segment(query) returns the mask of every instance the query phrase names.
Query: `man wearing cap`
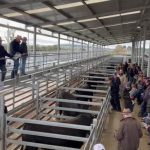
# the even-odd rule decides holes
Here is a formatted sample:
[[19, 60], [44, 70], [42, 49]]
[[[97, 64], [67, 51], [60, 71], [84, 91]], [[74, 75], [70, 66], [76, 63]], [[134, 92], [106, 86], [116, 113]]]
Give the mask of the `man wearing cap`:
[[[16, 54], [20, 54], [21, 56], [22, 51], [21, 53], [20, 46], [20, 42], [22, 38], [20, 37], [22, 36], [17, 35], [17, 36], [12, 42], [11, 40], [10, 47], [10, 51], [11, 55], [15, 56]], [[11, 78], [14, 78], [18, 73], [19, 61], [19, 57], [17, 57], [14, 62], [13, 70], [12, 70], [11, 74]]]
[[109, 80], [112, 80], [110, 82], [111, 90], [110, 94], [111, 92], [111, 104], [113, 108], [113, 110], [120, 111], [121, 111], [121, 109], [119, 97], [119, 88], [121, 87], [119, 87], [121, 83], [119, 77], [118, 78], [116, 72], [113, 77]]
[[131, 110], [129, 108], [125, 108], [122, 113], [123, 117], [123, 120], [122, 118], [120, 126], [118, 130], [118, 131], [115, 132], [115, 135], [114, 135], [118, 142], [118, 150], [138, 150], [140, 138], [143, 136], [141, 126], [139, 122], [134, 118], [132, 116]]
[[22, 53], [21, 62], [20, 70], [21, 74], [22, 75], [26, 75], [25, 71], [26, 61], [28, 56], [27, 43], [26, 45], [27, 39], [28, 38], [24, 37], [22, 39], [22, 44], [21, 42], [20, 49]]
[[12, 58], [12, 55], [8, 54], [4, 47], [2, 45], [2, 39], [0, 36], [0, 69], [2, 73], [1, 76], [1, 81], [4, 81], [5, 80], [6, 70], [7, 72], [6, 67], [6, 61], [5, 56]]

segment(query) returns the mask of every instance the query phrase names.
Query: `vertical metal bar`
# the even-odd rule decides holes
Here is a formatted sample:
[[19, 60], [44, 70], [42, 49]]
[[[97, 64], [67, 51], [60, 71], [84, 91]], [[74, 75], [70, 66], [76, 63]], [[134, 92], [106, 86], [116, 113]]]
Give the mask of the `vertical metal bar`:
[[150, 77], [150, 40], [149, 42], [149, 47], [148, 56], [148, 60], [147, 73], [147, 77]]
[[143, 71], [144, 67], [144, 58], [145, 52], [146, 38], [146, 26], [144, 26], [144, 33], [143, 44], [142, 57], [141, 68]]
[[140, 30], [140, 41], [139, 54], [139, 65], [141, 65], [141, 51], [142, 39], [142, 30]]
[[4, 93], [0, 94], [0, 150], [5, 150], [5, 130], [6, 124], [5, 120], [4, 107], [4, 94], [2, 94]]
[[71, 46], [72, 54], [72, 61], [71, 74], [71, 78], [73, 74], [73, 68], [74, 56], [74, 38], [72, 38], [72, 48]]
[[40, 101], [39, 97], [40, 85], [39, 87], [40, 83], [38, 81], [35, 85], [36, 89], [36, 119], [38, 119], [39, 121], [40, 117]]
[[135, 41], [133, 41], [132, 44], [132, 63], [136, 62], [135, 61], [135, 55], [134, 57], [135, 51]]
[[32, 78], [32, 100], [35, 100], [34, 96], [35, 94], [35, 75], [33, 73]]
[[35, 71], [36, 69], [36, 37], [37, 39], [36, 32], [36, 27], [34, 27], [34, 32], [33, 45], [33, 53], [34, 57], [33, 55], [34, 59], [33, 62]]
[[15, 98], [16, 86], [17, 79], [15, 77], [13, 80], [14, 85], [13, 86], [13, 96], [12, 101], [13, 99], [13, 104], [12, 105], [14, 109], [15, 105]]
[[92, 60], [93, 58], [92, 64], [92, 68], [94, 68], [94, 42], [92, 45]]
[[47, 75], [46, 78], [46, 94], [48, 94], [48, 87], [49, 83], [48, 85], [49, 81], [50, 75]]
[[89, 70], [89, 43], [88, 41], [87, 47], [88, 55], [87, 66], [87, 70]]
[[58, 96], [58, 92], [59, 82], [59, 71], [60, 57], [60, 34], [58, 34], [58, 40], [57, 53], [57, 78], [56, 85], [57, 89], [56, 92], [56, 96]]

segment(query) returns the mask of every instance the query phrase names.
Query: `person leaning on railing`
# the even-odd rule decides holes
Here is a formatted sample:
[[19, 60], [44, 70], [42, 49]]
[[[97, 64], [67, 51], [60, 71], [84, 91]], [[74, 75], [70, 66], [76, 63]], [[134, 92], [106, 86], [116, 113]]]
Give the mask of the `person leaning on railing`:
[[14, 57], [8, 53], [7, 52], [3, 46], [2, 45], [2, 41], [3, 41], [1, 37], [0, 38], [0, 69], [2, 73], [1, 74], [1, 81], [2, 83], [5, 79], [7, 69], [6, 71], [6, 61], [5, 56], [9, 57], [10, 58]]
[[22, 38], [22, 42], [20, 46], [20, 49], [22, 53], [21, 60], [21, 64], [20, 69], [21, 75], [26, 75], [25, 70], [26, 62], [28, 55], [27, 45], [26, 41], [27, 43], [27, 39], [28, 38], [24, 37]]
[[20, 43], [22, 39], [23, 38], [19, 35], [17, 35], [17, 36], [12, 42], [11, 40], [10, 47], [10, 54], [13, 55], [13, 56], [15, 60], [14, 59], [14, 64], [13, 69], [11, 73], [11, 78], [15, 78], [13, 77], [17, 76], [18, 72], [19, 64], [19, 59], [22, 53], [20, 49]]

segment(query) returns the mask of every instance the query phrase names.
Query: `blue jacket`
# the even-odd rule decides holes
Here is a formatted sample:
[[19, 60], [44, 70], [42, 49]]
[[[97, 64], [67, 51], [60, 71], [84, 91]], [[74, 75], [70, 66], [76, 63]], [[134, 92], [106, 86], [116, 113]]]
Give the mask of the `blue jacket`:
[[14, 56], [14, 55], [18, 52], [22, 54], [22, 51], [20, 49], [20, 43], [18, 42], [14, 39], [10, 44], [10, 54]]

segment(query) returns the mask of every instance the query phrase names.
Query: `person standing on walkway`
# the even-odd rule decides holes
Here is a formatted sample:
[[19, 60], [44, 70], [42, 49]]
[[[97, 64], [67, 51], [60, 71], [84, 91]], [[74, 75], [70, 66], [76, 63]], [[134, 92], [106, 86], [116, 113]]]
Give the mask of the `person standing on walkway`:
[[16, 59], [14, 60], [14, 64], [13, 69], [11, 73], [11, 78], [13, 78], [18, 74], [19, 62], [19, 56], [20, 58], [22, 51], [21, 53], [20, 46], [20, 42], [22, 38], [20, 35], [16, 35], [18, 36], [12, 41], [11, 40], [10, 47], [10, 51], [11, 55], [16, 56], [17, 55]]
[[20, 49], [22, 53], [21, 62], [20, 70], [21, 74], [22, 75], [26, 75], [25, 70], [26, 65], [26, 61], [28, 56], [27, 44], [26, 41], [27, 43], [27, 38], [25, 37], [22, 38], [22, 44], [21, 42]]
[[132, 114], [129, 108], [125, 108], [122, 113], [123, 117], [123, 120], [122, 118], [121, 123], [118, 131], [115, 132], [115, 135], [114, 135], [118, 142], [118, 150], [138, 150], [139, 144], [140, 139], [143, 135], [140, 123], [134, 118], [133, 119]]
[[8, 53], [7, 52], [3, 46], [2, 45], [2, 39], [0, 36], [0, 63], [1, 77], [1, 81], [2, 83], [5, 79], [7, 69], [6, 71], [6, 61], [5, 56], [6, 56], [10, 58], [14, 57]]
[[111, 86], [111, 104], [113, 108], [113, 110], [121, 111], [121, 109], [119, 97], [119, 91], [120, 87], [119, 87], [121, 83], [119, 77], [117, 77], [117, 73], [115, 73], [113, 77], [111, 79], [111, 84], [110, 82]]

